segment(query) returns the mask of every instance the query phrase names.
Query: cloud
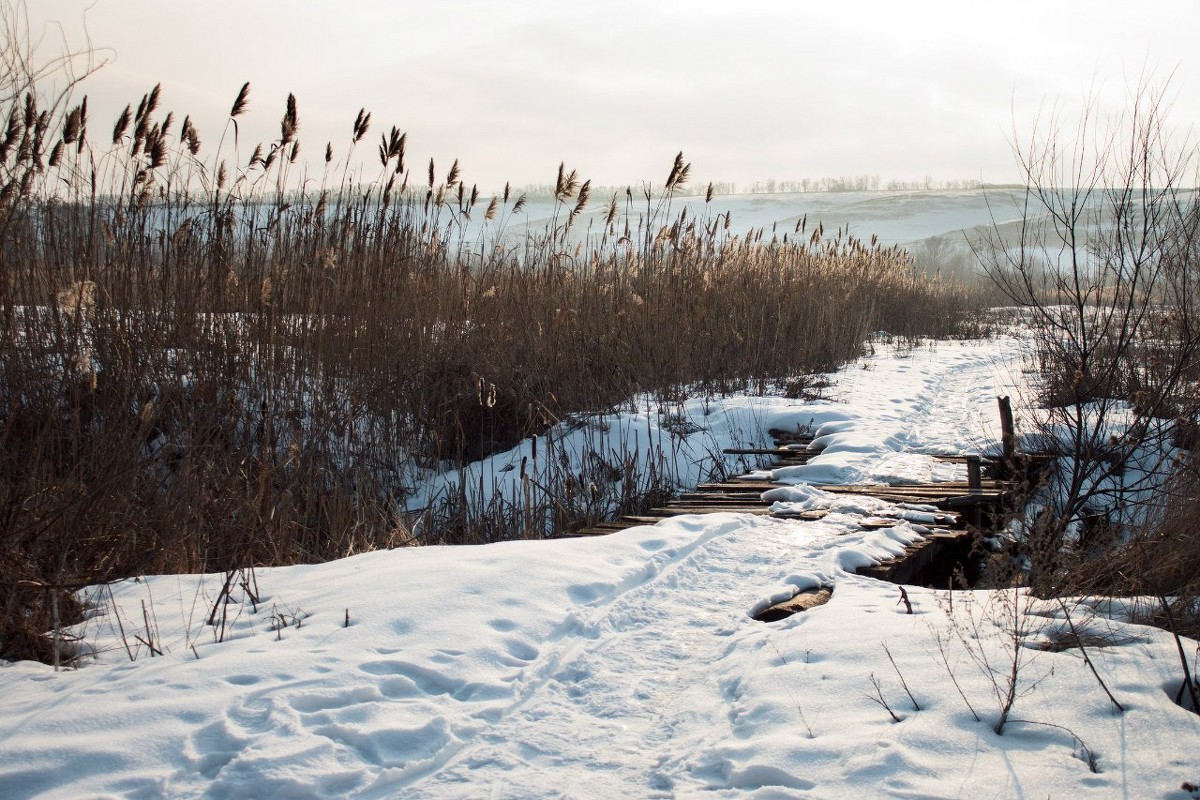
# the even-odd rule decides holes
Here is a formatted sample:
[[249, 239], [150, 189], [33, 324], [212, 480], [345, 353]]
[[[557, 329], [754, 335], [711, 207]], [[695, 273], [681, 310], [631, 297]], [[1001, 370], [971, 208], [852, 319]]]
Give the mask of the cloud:
[[[244, 80], [253, 81], [252, 112], [243, 125], [248, 139], [273, 137], [288, 91], [300, 101], [302, 139], [313, 154], [329, 140], [342, 151], [359, 106], [372, 110], [377, 127], [394, 124], [409, 132], [413, 158], [460, 159], [481, 183], [547, 181], [561, 159], [606, 184], [654, 177], [681, 147], [692, 157], [697, 173], [732, 180], [875, 173], [888, 177], [1012, 177], [1012, 161], [1005, 135], [1014, 124], [1030, 123], [1046, 98], [1077, 104], [1088, 86], [1100, 84], [1099, 101], [1116, 109], [1146, 65], [1175, 74], [1176, 86], [1194, 87], [1199, 79], [1189, 35], [1200, 24], [1200, 8], [1190, 2], [1149, 3], [1136, 14], [1107, 0], [1087, 5], [1026, 0], [990, 7], [936, 0], [903, 4], [856, 0], [819, 6], [786, 2], [548, 2], [503, 3], [461, 0], [414, 5], [373, 0], [338, 5], [265, 0], [181, 5], [139, 0], [98, 0], [86, 19], [95, 44], [114, 47], [119, 59], [86, 85], [101, 119], [163, 80], [168, 106], [193, 115], [204, 133], [222, 127], [233, 95]], [[60, 18], [78, 35], [87, 0], [40, 0], [30, 12], [41, 19]], [[1176, 118], [1196, 119], [1200, 105], [1194, 91], [1180, 93]]]

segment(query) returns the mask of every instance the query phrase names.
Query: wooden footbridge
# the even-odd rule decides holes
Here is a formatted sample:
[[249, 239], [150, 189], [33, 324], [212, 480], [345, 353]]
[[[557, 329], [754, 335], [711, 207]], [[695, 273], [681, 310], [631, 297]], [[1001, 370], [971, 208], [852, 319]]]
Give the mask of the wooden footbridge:
[[[925, 583], [920, 578], [940, 561], [965, 557], [976, 534], [998, 528], [1016, 507], [1028, 480], [1014, 480], [1023, 456], [1013, 454], [999, 458], [952, 454], [934, 456], [939, 460], [966, 464], [969, 478], [965, 481], [894, 485], [878, 484], [816, 486], [822, 491], [871, 497], [890, 502], [935, 506], [938, 510], [932, 521], [920, 523], [929, 531], [901, 555], [889, 561], [859, 569], [857, 573], [899, 583]], [[733, 512], [803, 520], [819, 520], [827, 511], [786, 512], [772, 511], [772, 503], [761, 498], [766, 490], [788, 485], [753, 477], [751, 473], [732, 480], [702, 484], [665, 505], [563, 535], [570, 536], [602, 535], [680, 515]], [[774, 448], [724, 450], [726, 454], [772, 458], [775, 468], [804, 464], [821, 451], [812, 448], [812, 436], [803, 433], [773, 430]], [[896, 518], [866, 518], [859, 524], [865, 528], [896, 525]], [[1012, 436], [1005, 435], [1006, 451], [1011, 446]]]

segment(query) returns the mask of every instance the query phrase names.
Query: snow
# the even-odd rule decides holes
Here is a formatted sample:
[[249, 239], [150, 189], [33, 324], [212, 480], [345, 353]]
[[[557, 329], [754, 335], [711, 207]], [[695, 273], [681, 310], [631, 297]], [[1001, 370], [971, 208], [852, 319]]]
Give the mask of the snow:
[[[903, 351], [884, 345], [834, 376], [826, 402], [747, 397], [690, 401], [670, 410], [692, 424], [656, 429], [667, 417], [652, 408], [610, 415], [608, 447], [634, 449], [631, 437], [662, 436], [679, 452], [679, 479], [698, 474], [692, 458], [725, 442], [755, 438], [751, 428], [812, 426], [821, 450], [807, 465], [763, 472], [786, 484], [766, 495], [779, 506], [829, 512], [817, 522], [724, 514], [685, 516], [596, 538], [396, 549], [323, 564], [259, 570], [234, 584], [223, 627], [205, 624], [226, 576], [152, 576], [90, 591], [92, 617], [77, 631], [96, 652], [69, 672], [23, 661], [0, 668], [0, 795], [6, 798], [194, 798], [867, 797], [1189, 797], [1179, 785], [1196, 779], [1200, 718], [1171, 702], [1181, 674], [1173, 640], [1161, 631], [1124, 622], [1124, 609], [1070, 602], [1074, 625], [1107, 635], [1112, 644], [1087, 653], [1126, 712], [1117, 713], [1076, 649], [1053, 653], [1036, 647], [1066, 624], [1062, 608], [1014, 593], [907, 588], [909, 615], [896, 586], [853, 574], [919, 539], [932, 509], [823, 491], [822, 483], [960, 479], [960, 467], [937, 462], [931, 455], [996, 448], [995, 396], [1022, 390], [1020, 336], [979, 342], [946, 342]], [[818, 585], [834, 589], [829, 603], [776, 622], [755, 622], [754, 613]], [[1002, 736], [993, 731], [1014, 657], [1019, 662], [1016, 702]], [[528, 445], [476, 468], [495, 473], [531, 454]], [[595, 424], [557, 432], [561, 442], [603, 430]], [[152, 658], [136, 637], [152, 640], [164, 655]], [[888, 518], [891, 526], [863, 528], [865, 518]]]
[[[793, 236], [798, 222], [805, 219], [805, 239], [820, 223], [826, 235], [832, 237], [839, 229], [865, 241], [874, 235], [883, 246], [915, 244], [919, 241], [946, 236], [961, 240], [964, 232], [978, 234], [995, 224], [1003, 225], [1022, 217], [1021, 194], [1009, 189], [967, 189], [959, 190], [915, 190], [782, 193], [718, 195], [706, 204], [703, 196], [682, 196], [671, 199], [669, 210], [672, 215], [686, 209], [688, 219], [714, 219], [727, 213], [731, 218], [730, 233], [743, 235], [754, 229]], [[555, 205], [551, 200], [530, 200], [520, 215], [512, 218], [506, 226], [510, 233], [543, 232], [554, 219]], [[607, 197], [596, 196], [573, 228], [580, 235], [588, 230], [588, 222], [598, 227], [607, 212]], [[645, 203], [636, 203], [628, 209], [633, 216], [647, 214]], [[627, 209], [622, 197], [617, 198], [621, 212]], [[558, 220], [561, 225], [564, 212], [559, 210]]]

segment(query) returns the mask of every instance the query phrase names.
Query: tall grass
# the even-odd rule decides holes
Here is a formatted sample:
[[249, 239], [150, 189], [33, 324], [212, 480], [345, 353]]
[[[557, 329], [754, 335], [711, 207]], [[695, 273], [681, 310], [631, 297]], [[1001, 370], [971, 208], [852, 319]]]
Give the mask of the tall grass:
[[[589, 184], [560, 166], [551, 223], [534, 236], [512, 233], [525, 201], [508, 191], [484, 198], [455, 165], [410, 164], [404, 135], [393, 127], [380, 137], [375, 174], [355, 165], [371, 130], [370, 114], [359, 112], [343, 144], [328, 143], [315, 167], [300, 158], [299, 109], [289, 96], [275, 141], [250, 147], [238, 139], [238, 122], [250, 104], [249, 84], [235, 98], [225, 128], [209, 148], [192, 122], [164, 111], [158, 86], [102, 130], [88, 117], [87, 102], [43, 97], [32, 82], [0, 104], [0, 411], [0, 650], [6, 656], [50, 656], [43, 632], [59, 622], [74, 587], [149, 571], [205, 571], [328, 559], [416, 540], [405, 505], [416, 476], [460, 466], [540, 433], [576, 412], [609, 410], [638, 393], [669, 399], [700, 393], [770, 389], [808, 371], [831, 368], [857, 355], [866, 334], [880, 328], [902, 336], [950, 334], [970, 323], [970, 304], [963, 286], [927, 279], [901, 251], [806, 229], [733, 235], [727, 215], [671, 210], [691, 166], [677, 157], [662, 187], [592, 201]], [[598, 516], [605, 505], [567, 470], [556, 487], [543, 487], [545, 513], [532, 514], [529, 502], [498, 509], [464, 493], [423, 514], [423, 541], [471, 542], [544, 534]], [[625, 499], [663, 490], [659, 479], [612, 463]]]

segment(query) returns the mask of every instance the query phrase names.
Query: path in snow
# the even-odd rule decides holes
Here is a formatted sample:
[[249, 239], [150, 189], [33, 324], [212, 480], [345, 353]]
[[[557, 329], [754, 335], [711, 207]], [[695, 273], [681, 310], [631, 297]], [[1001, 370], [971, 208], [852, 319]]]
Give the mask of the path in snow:
[[[749, 789], [765, 785], [809, 788], [812, 782], [766, 763], [734, 766], [719, 750], [739, 737], [741, 664], [722, 665], [727, 658], [743, 659], [747, 636], [759, 630], [750, 613], [778, 598], [781, 578], [797, 560], [797, 546], [818, 557], [834, 534], [831, 528], [725, 514], [679, 519], [670, 537], [640, 537], [637, 546], [647, 557], [644, 567], [616, 582], [571, 582], [565, 592], [576, 605], [541, 643], [528, 640], [499, 620], [493, 621], [516, 671], [494, 685], [457, 679], [464, 651], [444, 647], [425, 655], [415, 648], [375, 647], [374, 656], [350, 665], [332, 655], [325, 660], [350, 673], [331, 678], [273, 681], [261, 691], [237, 692], [262, 680], [252, 674], [232, 675], [230, 700], [215, 722], [196, 729], [186, 750], [199, 777], [210, 780], [207, 797], [236, 797], [273, 762], [284, 765], [314, 757], [338, 763], [321, 777], [321, 793], [353, 790], [357, 797], [530, 797], [543, 795], [548, 772], [563, 778], [556, 783], [565, 796], [647, 796], [712, 789]], [[413, 707], [431, 701], [424, 725], [414, 724]], [[792, 585], [805, 586], [818, 582], [813, 577], [791, 576]], [[368, 786], [360, 783], [363, 774], [375, 776]], [[287, 786], [272, 780], [274, 792]]]
[[[824, 528], [725, 516], [720, 524], [694, 518], [679, 523], [696, 531], [697, 539], [682, 552], [666, 548], [648, 565], [643, 580], [614, 594], [589, 599], [570, 633], [548, 647], [530, 667], [526, 687], [513, 707], [444, 766], [407, 787], [414, 795], [478, 796], [484, 787], [504, 797], [534, 796], [549, 770], [568, 777], [559, 787], [565, 794], [582, 797], [727, 788], [751, 789], [765, 784], [810, 789], [812, 782], [763, 763], [733, 772], [719, 758], [706, 760], [705, 753], [738, 737], [738, 679], [723, 676], [722, 662], [744, 643], [749, 613], [795, 560], [795, 547], [831, 536]], [[748, 553], [745, 541], [728, 534], [753, 526], [754, 551]], [[666, 542], [651, 540], [642, 544], [649, 550]]]
[[[830, 401], [804, 405], [816, 434], [812, 447], [822, 452], [803, 465], [757, 471], [754, 476], [787, 483], [805, 481], [818, 484], [911, 483], [965, 479], [965, 467], [938, 462], [929, 455], [976, 453], [997, 447], [999, 435], [996, 396], [1011, 393], [1021, 341], [1006, 337], [984, 346], [971, 342], [952, 342], [863, 358], [856, 368], [843, 369], [830, 393]], [[772, 420], [772, 427], [789, 427], [784, 414]]]

